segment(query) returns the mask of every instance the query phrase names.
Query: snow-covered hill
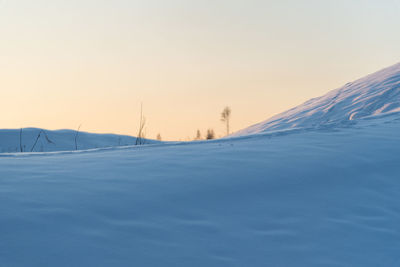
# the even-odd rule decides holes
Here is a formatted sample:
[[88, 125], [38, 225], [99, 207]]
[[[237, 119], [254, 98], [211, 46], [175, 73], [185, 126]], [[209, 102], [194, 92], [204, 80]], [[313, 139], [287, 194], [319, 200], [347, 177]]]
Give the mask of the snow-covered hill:
[[[76, 131], [72, 130], [59, 130], [53, 131], [34, 128], [23, 128], [21, 136], [21, 147], [20, 144], [20, 129], [0, 129], [0, 153], [5, 153], [20, 152], [22, 145], [22, 150], [25, 152], [40, 152], [63, 151], [67, 151], [76, 150], [75, 141]], [[131, 145], [135, 145], [136, 137], [112, 134], [98, 134], [83, 132], [79, 132], [77, 139], [77, 146], [78, 150]], [[144, 140], [148, 143], [157, 143], [157, 141], [151, 140]]]
[[399, 250], [400, 246], [400, 122], [395, 115], [372, 120], [363, 120], [355, 127], [339, 128], [334, 131], [318, 130], [291, 131], [204, 142], [104, 149], [74, 152], [0, 154], [0, 267], [53, 266], [62, 267], [101, 266], [202, 267], [282, 266], [289, 267], [309, 267], [330, 266], [353, 267], [400, 266]]
[[[312, 100], [267, 122], [242, 133], [262, 133], [218, 140], [180, 143], [161, 143], [148, 146], [129, 146], [71, 152], [27, 153], [0, 153], [0, 267], [51, 266], [63, 267], [76, 266], [116, 267], [129, 266], [173, 267], [178, 266], [205, 267], [279, 266], [290, 267], [312, 267], [327, 266], [353, 267], [400, 266], [400, 116], [382, 116], [399, 111], [399, 64], [357, 81], [320, 98]], [[73, 150], [74, 131], [60, 135], [60, 139], [48, 131], [48, 138], [58, 144], [68, 139], [67, 150]], [[117, 145], [119, 136], [103, 136], [101, 144]], [[79, 144], [92, 143], [96, 136], [82, 134]], [[352, 120], [358, 122], [347, 127], [334, 127]], [[13, 133], [13, 145], [18, 147], [18, 131]], [[32, 143], [36, 134], [32, 134], [28, 139]], [[270, 129], [292, 129], [285, 131], [274, 131]]]
[[280, 130], [298, 128], [310, 128], [331, 125], [345, 124], [361, 118], [381, 116], [387, 114], [396, 113], [400, 111], [400, 63], [355, 81], [347, 84], [341, 88], [334, 90], [323, 96], [309, 100], [303, 104], [271, 118], [265, 121], [249, 127], [233, 134], [232, 136], [239, 136], [251, 134], [256, 134], [276, 130]]

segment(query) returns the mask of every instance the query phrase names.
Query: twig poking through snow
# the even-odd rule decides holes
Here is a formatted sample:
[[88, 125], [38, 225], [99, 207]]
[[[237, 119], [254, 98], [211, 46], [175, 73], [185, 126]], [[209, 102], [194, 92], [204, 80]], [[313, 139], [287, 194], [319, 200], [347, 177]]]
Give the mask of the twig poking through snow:
[[80, 124], [76, 132], [74, 140], [75, 142], [75, 150], [78, 150], [77, 142], [77, 138], [79, 133], [79, 131], [81, 127], [81, 126]]

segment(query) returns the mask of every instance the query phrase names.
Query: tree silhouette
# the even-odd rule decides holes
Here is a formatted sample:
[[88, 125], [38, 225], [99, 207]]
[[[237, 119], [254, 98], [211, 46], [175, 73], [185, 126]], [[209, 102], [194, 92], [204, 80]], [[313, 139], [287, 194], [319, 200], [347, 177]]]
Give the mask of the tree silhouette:
[[229, 135], [230, 131], [229, 126], [230, 128], [230, 123], [231, 109], [229, 107], [225, 107], [222, 113], [221, 114], [221, 121], [226, 123], [227, 135]]
[[200, 140], [201, 138], [201, 134], [200, 130], [197, 130], [196, 136], [195, 140]]
[[206, 139], [209, 140], [213, 139], [215, 138], [215, 134], [213, 129], [208, 129], [207, 132]]

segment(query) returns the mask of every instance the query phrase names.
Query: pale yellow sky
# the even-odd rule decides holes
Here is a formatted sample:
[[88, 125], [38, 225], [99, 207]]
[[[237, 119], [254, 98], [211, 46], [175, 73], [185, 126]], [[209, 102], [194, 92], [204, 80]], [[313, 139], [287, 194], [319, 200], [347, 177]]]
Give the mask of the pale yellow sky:
[[0, 128], [38, 127], [50, 129], [77, 128], [80, 123], [83, 131], [115, 133], [135, 135], [139, 124], [140, 103], [143, 102], [147, 125], [147, 136], [154, 139], [159, 132], [165, 140], [186, 140], [194, 137], [198, 128], [203, 132], [212, 127], [218, 135], [223, 135], [225, 129], [220, 120], [220, 113], [227, 104], [232, 110], [232, 130], [237, 130], [258, 122], [355, 79], [400, 61], [400, 15], [400, 3], [396, 0], [341, 0], [273, 1], [249, 0], [245, 1], [221, 0], [206, 1], [160, 0], [139, 1], [117, 0], [113, 1], [75, 0], [68, 1], [56, 0], [0, 0]]

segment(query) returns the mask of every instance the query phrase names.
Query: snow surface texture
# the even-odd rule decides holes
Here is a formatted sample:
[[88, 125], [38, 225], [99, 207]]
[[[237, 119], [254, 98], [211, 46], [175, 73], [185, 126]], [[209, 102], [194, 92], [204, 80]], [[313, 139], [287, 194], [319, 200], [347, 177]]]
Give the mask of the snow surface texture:
[[[72, 130], [59, 130], [55, 131], [45, 130], [41, 133], [39, 139], [37, 138], [42, 129], [32, 128], [24, 128], [22, 131], [22, 148], [24, 152], [39, 152], [62, 151], [68, 151], [75, 150], [75, 139], [76, 131]], [[135, 144], [136, 138], [131, 136], [111, 134], [98, 134], [83, 132], [79, 132], [77, 139], [77, 144], [78, 150], [83, 150], [97, 148], [131, 145]], [[0, 153], [20, 152], [20, 129], [0, 129]], [[149, 140], [145, 140], [145, 143], [156, 143], [159, 141]]]
[[233, 134], [232, 136], [238, 136], [261, 133], [275, 130], [279, 130], [295, 128], [306, 128], [323, 127], [327, 125], [333, 125], [350, 123], [354, 120], [367, 117], [376, 116], [380, 116], [400, 111], [400, 63], [382, 70], [351, 83], [346, 84], [344, 87], [334, 90], [323, 96], [312, 99], [299, 106], [277, 115], [268, 120], [249, 127]]
[[151, 145], [87, 151], [26, 154], [0, 154], [0, 267], [39, 266], [150, 266], [154, 267], [179, 266], [203, 267], [240, 266], [291, 266], [302, 267], [325, 266], [374, 266], [400, 266], [400, 116], [395, 115], [376, 119], [359, 121], [356, 125], [334, 129], [300, 130], [205, 142]]

